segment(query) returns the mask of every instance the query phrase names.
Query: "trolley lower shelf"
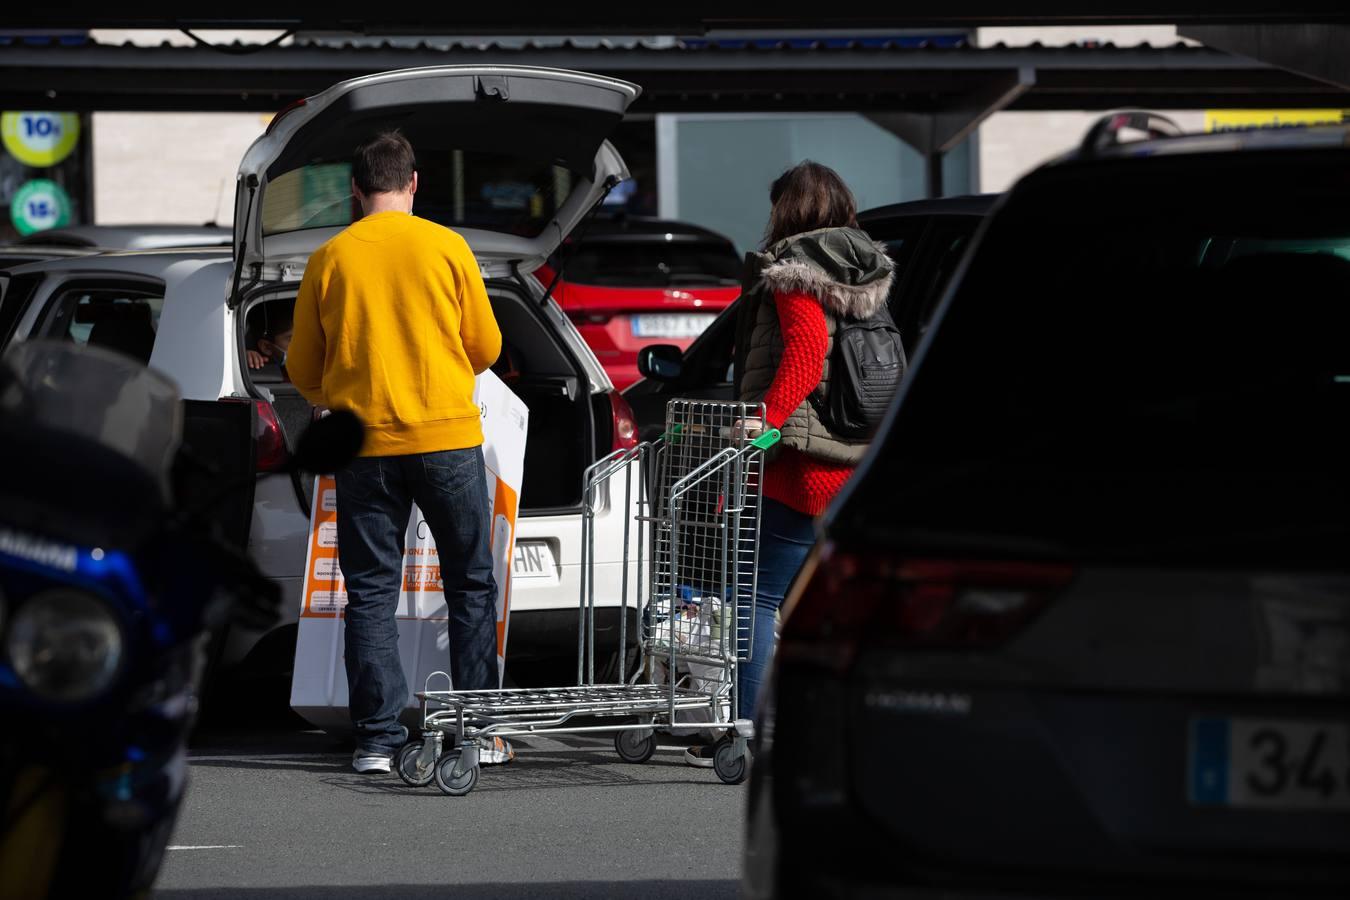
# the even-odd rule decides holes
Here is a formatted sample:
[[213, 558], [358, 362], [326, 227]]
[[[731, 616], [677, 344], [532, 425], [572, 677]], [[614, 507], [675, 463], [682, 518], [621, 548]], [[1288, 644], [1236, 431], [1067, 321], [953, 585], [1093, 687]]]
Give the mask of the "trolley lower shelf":
[[[656, 732], [676, 725], [673, 713], [684, 710], [713, 709], [711, 720], [688, 724], [694, 727], [723, 731], [713, 758], [713, 770], [722, 781], [736, 785], [745, 779], [748, 763], [747, 741], [754, 731], [750, 721], [725, 719], [730, 692], [679, 687], [668, 682], [471, 691], [423, 691], [416, 694], [423, 706], [422, 738], [409, 741], [395, 756], [394, 764], [400, 777], [409, 785], [420, 786], [434, 782], [444, 793], [459, 797], [473, 790], [479, 779], [480, 753], [492, 747], [494, 738], [548, 734], [609, 732], [614, 735], [615, 750], [625, 762], [645, 763], [656, 750]], [[572, 724], [575, 717], [622, 719], [609, 724]]]
[[671, 687], [667, 684], [628, 684], [466, 691], [422, 691], [415, 696], [427, 705], [428, 714], [438, 707], [484, 723], [518, 725], [523, 731], [543, 726], [543, 721], [556, 721], [578, 715], [597, 716], [626, 716], [653, 715], [670, 711], [672, 707], [677, 711], [708, 707], [718, 700], [706, 691]]

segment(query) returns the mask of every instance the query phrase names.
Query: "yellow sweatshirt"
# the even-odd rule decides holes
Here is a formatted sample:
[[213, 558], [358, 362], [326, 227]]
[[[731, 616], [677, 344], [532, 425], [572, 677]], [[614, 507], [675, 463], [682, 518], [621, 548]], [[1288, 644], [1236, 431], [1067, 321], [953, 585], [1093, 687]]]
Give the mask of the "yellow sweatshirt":
[[472, 399], [475, 376], [491, 366], [501, 351], [501, 338], [476, 261], [463, 237], [447, 228], [406, 213], [391, 211], [372, 214], [358, 221], [320, 247], [308, 261], [295, 305], [293, 338], [287, 352], [286, 369], [291, 381], [312, 404], [354, 411], [368, 428], [362, 456], [390, 456], [475, 447], [483, 442], [479, 411]]

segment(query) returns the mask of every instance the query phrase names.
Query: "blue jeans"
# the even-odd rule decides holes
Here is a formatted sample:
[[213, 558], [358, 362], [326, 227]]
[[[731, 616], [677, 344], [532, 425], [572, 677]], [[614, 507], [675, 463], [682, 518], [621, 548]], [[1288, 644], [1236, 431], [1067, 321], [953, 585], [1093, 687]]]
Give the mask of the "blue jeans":
[[336, 475], [338, 556], [347, 587], [345, 658], [349, 692], [349, 709], [360, 750], [392, 753], [406, 740], [407, 730], [397, 721], [410, 695], [400, 656], [396, 614], [402, 581], [405, 535], [414, 501], [418, 505], [437, 547], [448, 614], [450, 672], [455, 689], [485, 689], [498, 687], [496, 627], [497, 592], [490, 549], [490, 507], [481, 447], [413, 455], [359, 458]]
[[771, 660], [774, 647], [774, 630], [776, 615], [790, 587], [816, 540], [813, 517], [797, 511], [777, 501], [766, 498], [762, 502], [755, 602], [755, 612], [751, 637], [752, 658], [738, 667], [738, 717], [754, 720], [760, 689]]

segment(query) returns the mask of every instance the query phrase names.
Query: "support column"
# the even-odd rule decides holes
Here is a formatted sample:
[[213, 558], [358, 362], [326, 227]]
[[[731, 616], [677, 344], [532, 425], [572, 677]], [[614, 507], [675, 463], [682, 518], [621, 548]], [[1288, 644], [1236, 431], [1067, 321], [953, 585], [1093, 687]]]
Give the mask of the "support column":
[[934, 151], [925, 155], [927, 198], [937, 198], [943, 196], [943, 166], [945, 154], [941, 151]]
[[926, 184], [929, 197], [940, 197], [943, 192], [942, 156], [971, 134], [988, 117], [1012, 104], [1035, 84], [1035, 72], [1028, 66], [999, 74], [984, 85], [962, 97], [949, 108], [926, 112], [894, 111], [865, 113], [868, 119], [911, 145], [923, 155], [926, 163]]

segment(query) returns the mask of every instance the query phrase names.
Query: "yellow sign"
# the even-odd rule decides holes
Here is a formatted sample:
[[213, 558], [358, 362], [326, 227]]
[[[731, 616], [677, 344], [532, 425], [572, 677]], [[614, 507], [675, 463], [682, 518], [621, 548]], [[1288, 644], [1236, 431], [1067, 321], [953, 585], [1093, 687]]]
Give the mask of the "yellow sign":
[[0, 136], [7, 151], [24, 165], [36, 168], [44, 168], [56, 165], [68, 156], [77, 144], [80, 134], [79, 116], [71, 113], [40, 111], [13, 111], [0, 114]]
[[1205, 132], [1218, 132], [1289, 128], [1318, 125], [1350, 123], [1350, 110], [1332, 109], [1274, 109], [1270, 110], [1207, 110], [1205, 117]]

